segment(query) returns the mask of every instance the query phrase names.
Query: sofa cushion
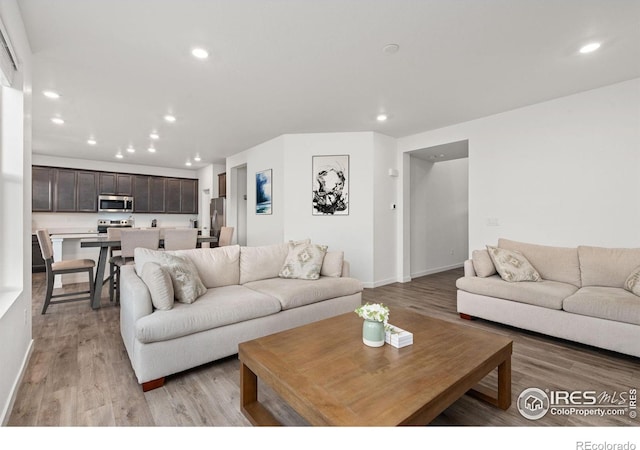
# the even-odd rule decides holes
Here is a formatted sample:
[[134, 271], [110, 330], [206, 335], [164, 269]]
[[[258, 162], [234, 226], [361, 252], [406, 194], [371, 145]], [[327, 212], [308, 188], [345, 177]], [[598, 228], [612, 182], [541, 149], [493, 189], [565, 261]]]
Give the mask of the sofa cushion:
[[244, 284], [248, 282], [277, 277], [281, 269], [288, 254], [288, 243], [283, 243], [268, 246], [246, 247], [244, 246], [240, 248], [240, 284]]
[[148, 343], [173, 339], [202, 331], [277, 313], [281, 309], [279, 300], [265, 294], [237, 285], [232, 285], [209, 290], [193, 304], [176, 303], [171, 311], [155, 311], [151, 314], [138, 319], [135, 325], [136, 338], [143, 343]]
[[491, 246], [487, 246], [488, 253], [500, 277], [506, 281], [512, 282], [531, 281], [540, 281], [540, 275], [527, 259], [519, 252]]
[[640, 248], [631, 249], [627, 248], [606, 248], [587, 246], [579, 246], [578, 250], [582, 279], [582, 286], [598, 286], [624, 288], [625, 282], [629, 275], [636, 267], [640, 266]]
[[568, 283], [563, 283], [547, 280], [543, 280], [533, 283], [513, 283], [504, 281], [500, 276], [496, 275], [488, 278], [472, 277], [465, 277], [459, 278], [456, 282], [457, 288], [471, 293], [515, 301], [548, 308], [560, 310], [564, 299], [578, 290], [578, 288]]
[[201, 279], [206, 288], [211, 288], [230, 285], [235, 285], [239, 284], [240, 274], [240, 266], [239, 262], [240, 254], [240, 245], [230, 245], [228, 246], [209, 248], [203, 248], [171, 251], [171, 253], [182, 256], [186, 256], [193, 262], [197, 269]]
[[519, 242], [501, 238], [498, 241], [498, 247], [510, 250], [518, 251], [523, 254], [532, 265], [536, 268], [542, 279], [569, 283], [579, 287], [581, 286], [580, 266], [577, 248], [548, 246]]
[[472, 258], [473, 268], [477, 276], [485, 278], [486, 277], [494, 275], [497, 273], [495, 266], [487, 250], [486, 249], [482, 250], [474, 250], [472, 253]]
[[147, 262], [142, 269], [142, 274], [141, 278], [148, 288], [154, 308], [160, 310], [169, 310], [173, 308], [174, 302], [174, 291], [170, 275], [167, 270], [158, 264], [153, 262]]
[[279, 273], [279, 277], [284, 278], [311, 280], [316, 280], [320, 277], [320, 273], [322, 265], [327, 249], [327, 245], [307, 244], [296, 244], [290, 243], [288, 254], [282, 267]]
[[640, 325], [640, 297], [621, 288], [594, 286], [588, 286], [582, 288], [564, 300], [563, 307], [565, 311], [577, 314], [633, 324]]
[[625, 282], [624, 288], [628, 291], [633, 293], [637, 296], [640, 296], [640, 265], [631, 273]]
[[283, 310], [290, 309], [309, 304], [333, 298], [355, 294], [362, 291], [362, 285], [360, 281], [354, 278], [342, 277], [321, 277], [317, 280], [308, 280], [276, 278], [250, 282], [243, 286], [265, 294], [269, 295], [278, 299], [281, 305]]
[[[175, 255], [173, 252], [153, 250], [144, 248], [136, 248], [134, 251], [134, 258], [137, 272], [139, 268], [143, 268], [146, 263], [151, 262], [157, 263], [167, 270], [171, 277], [175, 298], [179, 302], [188, 303], [192, 303], [207, 290], [199, 276], [198, 271], [193, 262], [187, 257]], [[140, 269], [139, 275], [143, 271]]]
[[324, 258], [321, 269], [320, 274], [321, 276], [336, 277], [341, 277], [342, 275], [344, 260], [344, 251], [327, 251]]

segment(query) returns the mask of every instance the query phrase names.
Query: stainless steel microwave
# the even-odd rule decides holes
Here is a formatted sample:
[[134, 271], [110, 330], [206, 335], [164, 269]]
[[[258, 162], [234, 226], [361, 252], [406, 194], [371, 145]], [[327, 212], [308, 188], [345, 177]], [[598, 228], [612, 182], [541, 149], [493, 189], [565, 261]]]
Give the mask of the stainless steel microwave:
[[133, 197], [127, 196], [104, 195], [100, 195], [98, 198], [98, 212], [133, 212]]

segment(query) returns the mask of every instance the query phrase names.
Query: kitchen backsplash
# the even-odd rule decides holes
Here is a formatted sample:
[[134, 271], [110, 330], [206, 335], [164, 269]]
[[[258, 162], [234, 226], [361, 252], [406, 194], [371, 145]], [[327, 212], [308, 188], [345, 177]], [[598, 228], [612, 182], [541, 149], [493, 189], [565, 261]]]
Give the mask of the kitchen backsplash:
[[125, 219], [132, 217], [135, 222], [135, 227], [151, 227], [152, 220], [156, 219], [157, 223], [157, 227], [182, 227], [187, 228], [191, 226], [191, 220], [197, 218], [197, 215], [165, 214], [142, 214], [110, 213], [97, 213], [93, 214], [81, 213], [40, 213], [34, 212], [32, 215], [32, 231], [41, 228], [53, 228], [58, 229], [71, 228], [75, 230], [86, 229], [86, 232], [96, 232], [98, 219], [118, 220]]

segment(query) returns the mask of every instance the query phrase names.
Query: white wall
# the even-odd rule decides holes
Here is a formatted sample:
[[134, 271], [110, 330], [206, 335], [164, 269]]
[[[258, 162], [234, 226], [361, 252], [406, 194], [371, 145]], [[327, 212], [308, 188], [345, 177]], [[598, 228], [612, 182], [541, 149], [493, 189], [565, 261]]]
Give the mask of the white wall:
[[[367, 285], [372, 285], [374, 281], [373, 220], [374, 209], [373, 182], [373, 133], [324, 133], [320, 134], [307, 134], [285, 135], [285, 192], [282, 202], [286, 205], [284, 223], [284, 240], [293, 240], [311, 238], [313, 243], [326, 244], [331, 249], [344, 251], [346, 259], [350, 261], [353, 275]], [[344, 155], [349, 154], [349, 216], [312, 216], [312, 155]]]
[[[400, 193], [400, 182], [398, 176], [390, 176], [389, 169], [398, 170], [397, 157], [397, 146], [396, 139], [377, 133], [373, 133], [373, 150], [374, 162], [372, 183], [374, 208], [372, 217], [374, 237], [373, 241], [374, 261], [373, 286], [378, 286], [398, 281], [396, 260], [397, 246], [396, 240], [398, 217], [400, 213], [399, 197]], [[392, 209], [392, 204], [396, 206]]]
[[404, 152], [465, 139], [469, 139], [469, 251], [494, 243], [501, 237], [540, 244], [569, 246], [584, 245], [631, 247], [640, 247], [640, 210], [637, 199], [640, 186], [640, 78], [472, 121], [399, 139], [399, 150]]
[[464, 158], [436, 163], [411, 156], [410, 169], [410, 203], [411, 278], [413, 278], [450, 269], [461, 266], [468, 254], [468, 158]]
[[[5, 182], [14, 185], [9, 189], [15, 197], [8, 203], [5, 198], [0, 205], [3, 232], [11, 231], [10, 246], [4, 235], [0, 244], [1, 271], [4, 275], [9, 266], [4, 262], [10, 259], [12, 266], [20, 266], [9, 273], [19, 278], [20, 282], [11, 282], [3, 275], [0, 287], [0, 343], [0, 367], [0, 424], [6, 424], [22, 376], [26, 367], [32, 345], [31, 316], [31, 231], [29, 226], [23, 226], [31, 222], [31, 90], [31, 52], [17, 3], [13, 0], [0, 1], [0, 16], [16, 54], [19, 72], [12, 90], [6, 96], [3, 92], [2, 128], [0, 132], [2, 139], [0, 153], [2, 157], [0, 180], [4, 186]], [[4, 109], [5, 101], [9, 101], [9, 110]], [[9, 217], [13, 226], [3, 221]], [[7, 185], [0, 189], [7, 194]], [[15, 103], [21, 99], [23, 104]]]
[[247, 246], [247, 221], [248, 211], [247, 188], [248, 181], [247, 178], [247, 171], [246, 166], [237, 169], [237, 195], [238, 201], [241, 206], [237, 212], [237, 220], [234, 234], [237, 242], [240, 245]]

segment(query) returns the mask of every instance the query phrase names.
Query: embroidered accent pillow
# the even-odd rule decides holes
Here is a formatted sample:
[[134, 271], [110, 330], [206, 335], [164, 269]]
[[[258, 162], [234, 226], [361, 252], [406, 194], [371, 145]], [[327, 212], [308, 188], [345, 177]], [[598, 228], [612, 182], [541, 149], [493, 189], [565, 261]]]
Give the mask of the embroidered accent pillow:
[[625, 289], [631, 292], [637, 296], [640, 296], [640, 266], [638, 266], [629, 276], [626, 280], [624, 285]]
[[135, 248], [134, 253], [136, 272], [139, 267], [143, 268], [149, 262], [155, 262], [167, 270], [171, 278], [176, 301], [184, 303], [193, 303], [197, 298], [206, 293], [207, 289], [202, 282], [195, 265], [188, 257], [175, 255], [165, 251], [161, 251], [139, 248]]
[[169, 310], [173, 308], [174, 302], [174, 291], [171, 278], [169, 273], [157, 263], [151, 262], [146, 262], [143, 267], [141, 278], [147, 286], [149, 290], [154, 308], [160, 310]]
[[308, 244], [304, 243], [300, 244], [289, 243], [289, 251], [278, 277], [285, 278], [303, 279], [310, 280], [315, 280], [319, 278], [324, 258], [326, 254], [328, 246], [324, 245]]
[[540, 281], [541, 277], [537, 271], [521, 252], [496, 247], [486, 245], [490, 257], [499, 275], [506, 281], [512, 282], [527, 281]]

